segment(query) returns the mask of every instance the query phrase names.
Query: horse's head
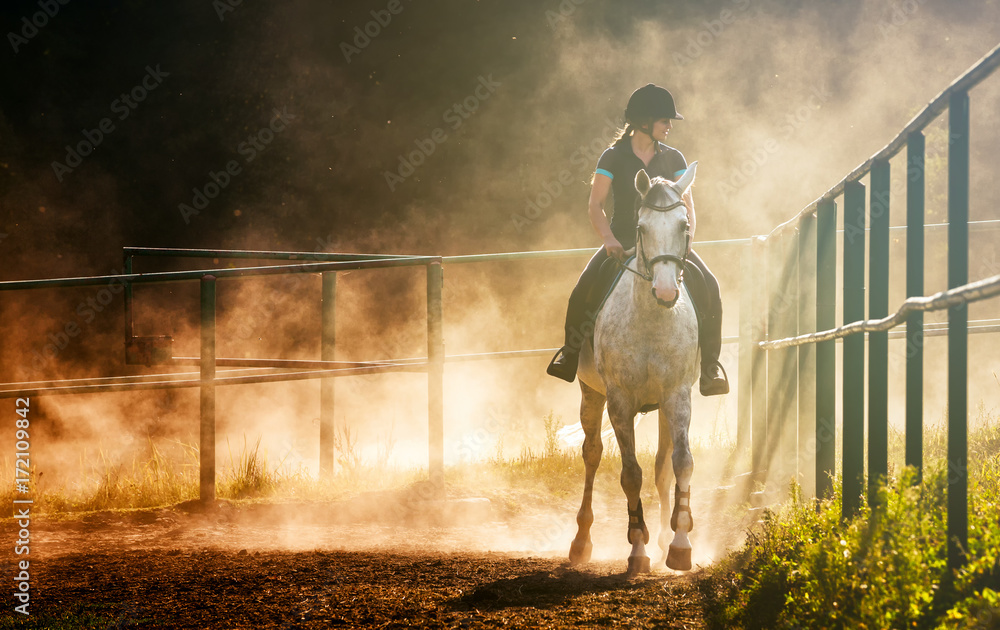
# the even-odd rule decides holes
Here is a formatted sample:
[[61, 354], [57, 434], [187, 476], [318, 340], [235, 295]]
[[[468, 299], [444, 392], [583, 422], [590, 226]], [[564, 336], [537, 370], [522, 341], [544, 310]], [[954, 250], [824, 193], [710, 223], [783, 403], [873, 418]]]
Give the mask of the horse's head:
[[637, 267], [652, 279], [652, 293], [660, 304], [669, 308], [675, 304], [679, 295], [679, 288], [688, 249], [690, 236], [686, 207], [682, 198], [694, 181], [698, 162], [693, 162], [676, 183], [660, 177], [655, 177], [651, 180], [645, 170], [640, 170], [635, 177], [635, 185], [640, 195], [637, 222], [636, 249]]

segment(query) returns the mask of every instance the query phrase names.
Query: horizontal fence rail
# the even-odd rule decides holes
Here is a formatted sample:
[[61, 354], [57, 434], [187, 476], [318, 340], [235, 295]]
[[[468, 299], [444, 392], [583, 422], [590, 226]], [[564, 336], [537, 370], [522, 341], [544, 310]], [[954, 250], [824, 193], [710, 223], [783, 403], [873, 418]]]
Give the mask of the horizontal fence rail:
[[880, 160], [888, 161], [904, 148], [913, 134], [921, 132], [942, 113], [949, 109], [950, 101], [953, 94], [964, 94], [990, 76], [1000, 65], [1000, 45], [987, 54], [937, 96], [920, 112], [884, 147], [856, 168], [849, 174], [791, 219], [777, 226], [769, 235], [774, 235], [796, 225], [803, 215], [814, 213], [821, 203], [834, 200], [843, 193], [847, 184], [859, 180], [869, 173], [875, 162]]
[[[168, 355], [165, 360], [153, 352], [137, 354], [162, 365], [196, 365], [201, 368], [197, 379], [188, 374], [126, 376], [0, 384], [0, 398], [31, 396], [100, 393], [197, 387], [200, 391], [200, 497], [203, 502], [215, 501], [215, 439], [216, 387], [228, 385], [241, 385], [321, 379], [321, 401], [327, 403], [329, 377], [397, 372], [425, 372], [428, 376], [429, 473], [437, 488], [442, 488], [444, 452], [443, 433], [443, 348], [441, 301], [441, 258], [437, 256], [397, 256], [279, 252], [126, 248], [124, 275], [8, 281], [0, 282], [0, 292], [121, 284], [125, 287], [126, 357], [128, 363], [132, 342], [153, 342], [146, 345]], [[323, 276], [324, 320], [322, 339], [323, 356], [320, 362], [220, 358], [216, 356], [216, 283], [222, 279], [295, 274], [317, 273]], [[340, 271], [421, 266], [427, 270], [428, 355], [426, 359], [405, 361], [339, 362], [327, 351], [332, 345], [332, 312], [336, 273]], [[199, 281], [200, 287], [200, 357], [174, 358], [170, 356], [170, 337], [133, 338], [132, 291], [134, 284]], [[226, 257], [290, 261], [294, 264], [132, 274], [132, 258], [137, 255], [186, 257], [191, 258]], [[320, 451], [320, 470], [332, 474], [333, 413], [322, 413], [319, 443], [332, 448]], [[258, 369], [216, 372], [217, 367], [229, 365]], [[261, 368], [276, 368], [280, 370], [263, 373]]]
[[[788, 338], [758, 342], [761, 349], [772, 350], [842, 338], [852, 334], [886, 331], [906, 322], [911, 313], [941, 310], [968, 303], [991, 298], [1000, 295], [1000, 274], [989, 278], [937, 293], [933, 296], [912, 298], [907, 299], [895, 314], [881, 319], [858, 321], [832, 329]], [[987, 331], [992, 332], [1000, 329], [996, 326], [988, 326]]]

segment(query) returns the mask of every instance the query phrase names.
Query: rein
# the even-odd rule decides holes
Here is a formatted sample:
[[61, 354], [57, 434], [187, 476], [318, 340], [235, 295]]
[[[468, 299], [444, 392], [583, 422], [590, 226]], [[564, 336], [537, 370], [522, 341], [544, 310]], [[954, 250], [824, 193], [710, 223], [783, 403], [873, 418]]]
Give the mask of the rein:
[[[687, 259], [687, 253], [690, 243], [690, 231], [685, 231], [686, 241], [683, 257], [672, 254], [664, 254], [658, 255], [646, 261], [642, 240], [642, 232], [637, 225], [636, 232], [636, 260], [643, 259], [644, 272], [630, 267], [625, 262], [617, 261], [620, 266], [649, 282], [653, 281], [651, 267], [658, 262], [674, 262], [678, 264], [680, 269], [680, 277], [678, 281], [682, 281]], [[660, 206], [643, 203], [640, 208], [647, 208], [659, 212], [666, 212], [685, 205], [682, 200], [666, 206]]]

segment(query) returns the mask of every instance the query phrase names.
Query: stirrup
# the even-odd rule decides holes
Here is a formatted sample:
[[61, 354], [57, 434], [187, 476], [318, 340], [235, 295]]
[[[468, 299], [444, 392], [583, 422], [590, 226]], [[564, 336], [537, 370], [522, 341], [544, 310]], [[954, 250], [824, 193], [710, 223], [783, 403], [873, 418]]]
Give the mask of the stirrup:
[[705, 378], [705, 370], [702, 370], [699, 380], [699, 388], [701, 395], [706, 396], [720, 395], [729, 393], [730, 387], [727, 374], [723, 365], [717, 360], [715, 360], [712, 367], [717, 366], [722, 374], [722, 378], [713, 378], [709, 380]]
[[546, 370], [547, 374], [551, 375], [571, 383], [575, 380], [579, 359], [579, 355], [571, 352], [565, 346], [559, 349], [551, 361]]

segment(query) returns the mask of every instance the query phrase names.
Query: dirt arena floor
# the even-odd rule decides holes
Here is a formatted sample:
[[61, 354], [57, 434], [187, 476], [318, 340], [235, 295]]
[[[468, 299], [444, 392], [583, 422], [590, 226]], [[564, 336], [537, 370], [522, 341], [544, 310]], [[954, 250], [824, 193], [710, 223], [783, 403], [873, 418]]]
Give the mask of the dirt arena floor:
[[[552, 516], [497, 518], [496, 510], [486, 499], [426, 505], [394, 514], [392, 521], [363, 518], [366, 510], [386, 511], [386, 503], [376, 496], [364, 504], [221, 505], [208, 512], [176, 508], [94, 513], [57, 519], [37, 519], [32, 522], [30, 618], [12, 612], [11, 595], [0, 614], [0, 628], [466, 628], [487, 627], [536, 628], [701, 628], [700, 607], [693, 576], [665, 569], [654, 539], [648, 548], [655, 572], [629, 580], [625, 574], [628, 545], [624, 540], [624, 513], [595, 521], [595, 560], [581, 567], [570, 567], [564, 558], [575, 529], [575, 510], [553, 524]], [[0, 569], [12, 576], [14, 555], [9, 552]], [[17, 530], [5, 519], [4, 538], [11, 541]]]

